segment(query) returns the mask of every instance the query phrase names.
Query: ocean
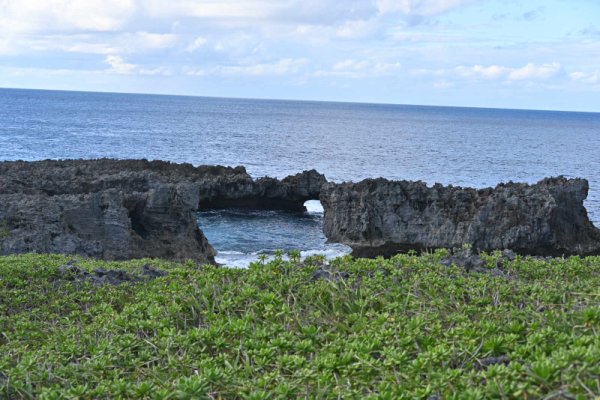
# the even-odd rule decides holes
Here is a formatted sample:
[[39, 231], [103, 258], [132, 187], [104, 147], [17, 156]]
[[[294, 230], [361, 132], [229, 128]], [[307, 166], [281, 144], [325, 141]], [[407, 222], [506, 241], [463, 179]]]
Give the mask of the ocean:
[[[590, 192], [585, 205], [595, 226], [600, 226], [600, 113], [594, 113], [447, 107], [194, 97], [177, 96], [0, 89], [0, 160], [27, 160], [106, 157], [159, 159], [195, 164], [244, 165], [253, 177], [270, 176], [281, 178], [314, 167], [332, 181], [357, 181], [371, 176], [482, 188], [509, 181], [534, 183], [547, 176], [583, 177], [589, 180]], [[331, 257], [346, 253], [348, 248], [327, 243], [321, 231], [323, 210], [317, 202], [311, 202], [307, 213], [226, 210], [198, 213], [199, 224], [219, 254], [216, 261], [242, 267], [262, 254], [271, 255], [277, 250], [301, 250], [303, 255], [322, 254]]]

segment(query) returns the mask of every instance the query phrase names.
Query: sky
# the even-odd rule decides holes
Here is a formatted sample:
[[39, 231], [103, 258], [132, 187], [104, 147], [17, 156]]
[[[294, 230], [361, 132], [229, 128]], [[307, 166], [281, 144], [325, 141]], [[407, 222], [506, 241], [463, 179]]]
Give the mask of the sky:
[[563, 110], [600, 112], [600, 0], [0, 0], [0, 87], [171, 94], [225, 97], [261, 98]]

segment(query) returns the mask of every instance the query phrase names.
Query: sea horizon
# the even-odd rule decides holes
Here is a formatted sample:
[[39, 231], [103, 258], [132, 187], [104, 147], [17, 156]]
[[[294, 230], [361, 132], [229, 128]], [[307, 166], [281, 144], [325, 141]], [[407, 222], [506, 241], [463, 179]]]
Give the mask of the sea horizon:
[[452, 109], [498, 110], [532, 112], [545, 112], [568, 113], [591, 114], [600, 114], [600, 109], [596, 111], [572, 109], [573, 110], [561, 109], [538, 108], [500, 107], [479, 106], [471, 105], [418, 104], [408, 103], [395, 103], [371, 101], [363, 101], [324, 99], [279, 98], [265, 97], [222, 96], [193, 94], [183, 94], [148, 92], [112, 91], [82, 90], [60, 89], [34, 88], [0, 87], [0, 90], [29, 91], [37, 91], [67, 93], [96, 94], [105, 94], [109, 95], [114, 94], [140, 96], [152, 96], [175, 97], [207, 99], [238, 100], [284, 102], [319, 103], [338, 104], [361, 105], [386, 106], [412, 107], [419, 108], [424, 107]]

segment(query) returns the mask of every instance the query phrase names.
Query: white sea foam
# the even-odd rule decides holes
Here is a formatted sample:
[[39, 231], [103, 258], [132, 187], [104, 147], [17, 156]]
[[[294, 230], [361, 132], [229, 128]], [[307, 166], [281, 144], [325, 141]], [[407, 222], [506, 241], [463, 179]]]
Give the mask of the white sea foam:
[[304, 203], [304, 204], [309, 214], [323, 214], [324, 210], [319, 200], [309, 200]]
[[[253, 262], [261, 261], [261, 257], [265, 257], [265, 262], [271, 261], [276, 257], [273, 251], [264, 250], [251, 253], [244, 253], [233, 251], [223, 251], [219, 252], [215, 259], [216, 262], [225, 266], [235, 268], [246, 268]], [[323, 249], [318, 249], [301, 251], [301, 259], [303, 260], [307, 257], [318, 255], [323, 255], [327, 261], [349, 254], [351, 250], [349, 247], [341, 244], [329, 244]], [[285, 254], [281, 257], [285, 260], [289, 260], [287, 254]]]
[[347, 246], [340, 244], [327, 245], [329, 246], [325, 249], [311, 250], [301, 251], [301, 258], [303, 259], [307, 257], [318, 255], [322, 255], [329, 260], [349, 254], [351, 253], [351, 248]]
[[220, 253], [214, 258], [217, 263], [227, 267], [236, 268], [247, 268], [252, 261], [257, 261], [257, 257], [252, 255], [246, 254], [226, 254]]

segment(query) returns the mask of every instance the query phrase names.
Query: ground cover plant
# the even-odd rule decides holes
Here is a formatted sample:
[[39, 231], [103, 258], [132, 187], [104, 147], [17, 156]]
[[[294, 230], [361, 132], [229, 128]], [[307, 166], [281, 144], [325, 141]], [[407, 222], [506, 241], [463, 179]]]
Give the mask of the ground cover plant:
[[[440, 264], [444, 251], [423, 255], [399, 255], [388, 260], [340, 258], [325, 268], [318, 256], [301, 263], [296, 254], [269, 262], [255, 262], [247, 270], [150, 260], [111, 263], [80, 259], [74, 272], [63, 267], [72, 258], [54, 255], [27, 255], [0, 257], [0, 399], [189, 399], [220, 398], [273, 399], [295, 398], [466, 399], [497, 398], [585, 399], [600, 396], [600, 257], [543, 260], [519, 257], [508, 263], [496, 253], [484, 256], [489, 268], [503, 273], [472, 273], [457, 267]], [[68, 276], [80, 270], [119, 269], [136, 273], [147, 263], [169, 274], [151, 279], [134, 279], [116, 286]]]

